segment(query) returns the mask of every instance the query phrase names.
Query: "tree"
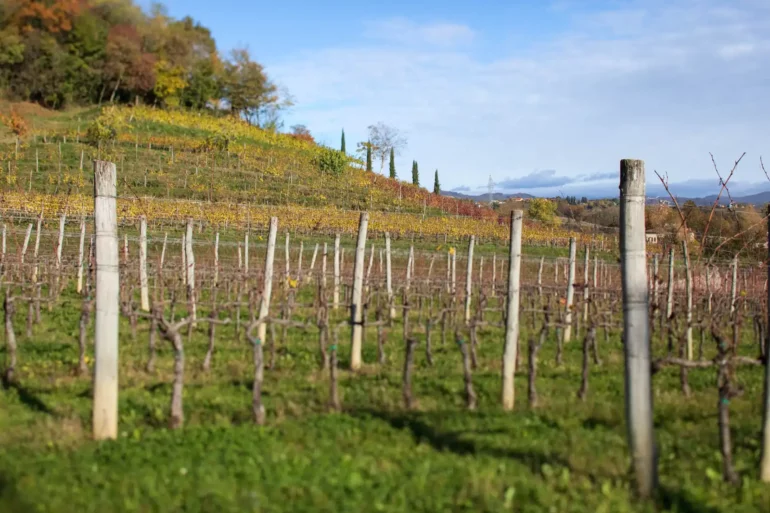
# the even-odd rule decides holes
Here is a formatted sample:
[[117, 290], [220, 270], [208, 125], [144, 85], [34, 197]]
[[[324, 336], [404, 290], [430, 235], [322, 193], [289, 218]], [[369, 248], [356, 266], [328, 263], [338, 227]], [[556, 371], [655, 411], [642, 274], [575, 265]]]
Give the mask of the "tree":
[[392, 179], [396, 179], [396, 172], [395, 163], [394, 152], [393, 148], [391, 148], [390, 155], [389, 172], [391, 180]]
[[380, 160], [381, 165], [380, 172], [384, 169], [384, 163], [391, 150], [397, 155], [400, 154], [401, 150], [407, 146], [407, 139], [396, 129], [381, 122], [376, 123], [378, 124], [368, 126], [369, 136], [369, 141], [372, 147], [373, 156]]
[[441, 189], [440, 186], [439, 178], [438, 174], [438, 170], [436, 168], [434, 179], [434, 184], [433, 193], [437, 195], [440, 194]]
[[372, 143], [367, 141], [366, 146], [366, 171], [371, 172], [373, 171], [372, 166]]
[[296, 139], [306, 141], [312, 143], [316, 143], [309, 129], [304, 125], [299, 124], [291, 126], [291, 136]]
[[277, 86], [270, 82], [261, 65], [251, 60], [249, 53], [246, 49], [236, 49], [231, 52], [231, 60], [225, 64], [223, 80], [223, 93], [228, 102], [232, 114], [242, 117], [251, 123], [256, 123], [262, 127], [262, 123], [269, 124], [274, 120], [274, 116], [281, 107], [281, 102]]
[[527, 213], [528, 217], [532, 219], [538, 220], [548, 225], [554, 225], [558, 224], [558, 219], [556, 216], [556, 211], [557, 207], [556, 203], [544, 198], [532, 198], [530, 201]]
[[412, 183], [415, 185], [419, 186], [419, 176], [418, 165], [416, 161], [413, 161], [412, 172]]
[[344, 129], [342, 130], [341, 141], [341, 146], [340, 151], [344, 154], [346, 154], [346, 150], [345, 135]]

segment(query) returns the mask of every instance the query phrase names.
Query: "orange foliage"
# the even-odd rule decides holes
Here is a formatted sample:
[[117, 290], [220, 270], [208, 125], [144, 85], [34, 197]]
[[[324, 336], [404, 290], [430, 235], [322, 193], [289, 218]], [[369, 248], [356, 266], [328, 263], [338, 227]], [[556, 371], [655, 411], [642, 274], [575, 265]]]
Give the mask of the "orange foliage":
[[18, 9], [12, 18], [15, 25], [26, 32], [41, 29], [52, 33], [67, 32], [71, 30], [73, 21], [86, 5], [86, 0], [21, 0]]
[[16, 136], [22, 137], [27, 134], [29, 128], [25, 119], [15, 111], [12, 109], [9, 116], [4, 116], [0, 113], [0, 122], [4, 123]]

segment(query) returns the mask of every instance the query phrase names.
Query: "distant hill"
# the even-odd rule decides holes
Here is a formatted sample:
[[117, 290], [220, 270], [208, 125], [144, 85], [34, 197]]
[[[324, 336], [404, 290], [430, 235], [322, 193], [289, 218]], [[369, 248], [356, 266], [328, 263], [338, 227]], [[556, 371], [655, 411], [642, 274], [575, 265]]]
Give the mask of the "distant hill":
[[[485, 193], [476, 195], [470, 195], [454, 191], [442, 191], [442, 195], [460, 199], [470, 200], [480, 202], [489, 202], [489, 194]], [[520, 192], [516, 193], [492, 193], [492, 199], [498, 201], [504, 201], [512, 197], [518, 197], [526, 199], [534, 198], [534, 196], [529, 194]]]
[[[733, 201], [739, 204], [750, 204], [758, 207], [770, 203], [770, 191], [764, 191], [755, 194], [743, 196], [732, 196]], [[689, 197], [677, 196], [676, 199], [681, 204], [688, 201], [693, 201], [696, 205], [703, 206], [712, 206], [718, 195], [713, 195], [693, 198]], [[647, 197], [647, 203], [656, 203], [660, 200], [670, 201], [669, 196], [659, 196], [655, 197]], [[722, 205], [727, 205], [731, 202], [729, 196], [724, 192], [718, 201]]]

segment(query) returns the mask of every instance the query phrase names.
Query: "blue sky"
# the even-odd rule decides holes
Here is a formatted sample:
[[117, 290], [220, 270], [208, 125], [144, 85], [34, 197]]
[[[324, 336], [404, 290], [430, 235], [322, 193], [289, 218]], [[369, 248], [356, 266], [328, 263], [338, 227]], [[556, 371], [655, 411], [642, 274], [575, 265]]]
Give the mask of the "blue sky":
[[716, 192], [719, 184], [708, 153], [712, 151], [721, 171], [726, 173], [743, 151], [748, 152], [734, 177], [734, 194], [751, 193], [770, 187], [759, 166], [759, 155], [770, 156], [770, 0], [664, 0], [446, 1], [284, 2], [173, 0], [165, 2], [172, 17], [190, 15], [210, 28], [222, 50], [246, 45], [275, 82], [287, 88], [297, 103], [286, 116], [286, 125], [305, 124], [319, 141], [337, 147], [341, 128], [345, 128], [349, 149], [366, 137], [366, 126], [382, 120], [407, 134], [409, 145], [397, 159], [398, 174], [407, 180], [413, 158], [419, 162], [423, 182], [427, 183], [438, 168], [443, 188], [483, 192], [491, 174], [498, 191], [597, 196], [616, 196], [618, 163], [621, 158], [645, 159], [650, 194], [662, 193], [652, 170], [667, 172], [678, 195], [701, 195]]

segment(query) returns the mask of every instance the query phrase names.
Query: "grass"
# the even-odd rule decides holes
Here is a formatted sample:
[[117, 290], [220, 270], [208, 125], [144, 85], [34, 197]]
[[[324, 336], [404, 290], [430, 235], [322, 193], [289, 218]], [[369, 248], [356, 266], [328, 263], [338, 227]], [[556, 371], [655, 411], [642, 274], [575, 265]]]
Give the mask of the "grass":
[[[415, 411], [405, 411], [400, 396], [404, 352], [398, 326], [391, 330], [386, 347], [388, 364], [377, 366], [373, 332], [364, 347], [365, 368], [355, 375], [341, 370], [342, 413], [327, 413], [328, 377], [317, 369], [317, 335], [291, 331], [285, 343], [279, 343], [275, 370], [266, 371], [265, 394], [267, 427], [251, 424], [251, 349], [227, 326], [219, 328], [212, 370], [206, 374], [199, 368], [207, 345], [203, 324], [186, 344], [185, 428], [174, 432], [166, 429], [172, 362], [169, 344], [160, 342], [156, 372], [146, 373], [146, 325], [141, 321], [138, 339], [132, 340], [126, 321], [121, 320], [120, 435], [116, 441], [100, 443], [89, 440], [91, 383], [87, 377], [75, 377], [79, 301], [70, 290], [59, 306], [46, 313], [30, 341], [19, 335], [19, 383], [0, 392], [0, 512], [246, 511], [357, 511], [718, 512], [770, 512], [770, 488], [757, 482], [762, 370], [741, 368], [738, 375], [745, 394], [731, 403], [736, 465], [744, 481], [738, 488], [722, 483], [716, 416], [717, 395], [713, 370], [690, 372], [691, 398], [679, 393], [677, 371], [668, 369], [654, 377], [655, 425], [660, 457], [661, 493], [653, 503], [639, 503], [631, 494], [623, 408], [622, 349], [616, 332], [607, 343], [600, 337], [603, 364], [592, 368], [587, 401], [576, 399], [580, 378], [581, 342], [567, 344], [564, 365], [554, 365], [554, 339], [541, 350], [538, 383], [540, 406], [535, 411], [526, 406], [526, 368], [517, 373], [517, 411], [508, 414], [499, 408], [499, 374], [502, 334], [497, 328], [482, 332], [478, 367], [473, 376], [480, 407], [476, 412], [465, 411], [460, 353], [453, 343], [442, 347], [438, 333], [433, 337], [434, 367], [427, 366], [422, 338], [417, 351], [414, 379]], [[348, 345], [342, 334], [339, 366], [346, 369]], [[23, 331], [25, 308], [18, 308], [17, 334]], [[525, 341], [533, 329], [525, 322], [521, 338]], [[745, 343], [747, 355], [756, 352]]]

